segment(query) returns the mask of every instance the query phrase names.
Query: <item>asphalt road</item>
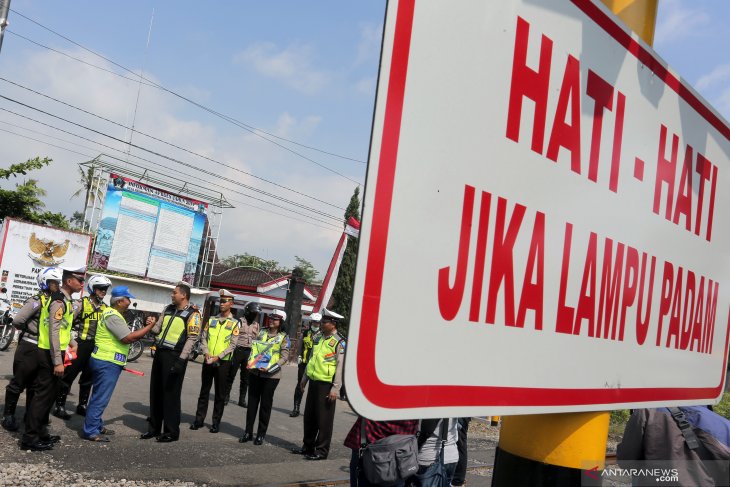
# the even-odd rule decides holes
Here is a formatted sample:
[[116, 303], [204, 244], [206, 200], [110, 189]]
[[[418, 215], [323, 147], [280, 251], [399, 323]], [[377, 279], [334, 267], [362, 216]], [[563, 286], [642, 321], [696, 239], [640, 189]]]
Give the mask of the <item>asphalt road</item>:
[[[181, 435], [178, 442], [160, 444], [153, 440], [139, 440], [138, 435], [147, 429], [146, 418], [149, 413], [149, 374], [152, 360], [147, 350], [141, 359], [128, 365], [147, 374], [142, 377], [123, 372], [104, 418], [106, 426], [115, 431], [110, 443], [102, 444], [85, 441], [79, 437], [83, 418], [76, 415], [66, 422], [52, 417], [51, 432], [62, 436], [62, 441], [50, 452], [24, 454], [19, 450], [2, 452], [0, 462], [17, 461], [32, 462], [41, 455], [43, 461], [51, 461], [71, 470], [81, 472], [92, 478], [109, 478], [139, 480], [181, 480], [216, 486], [289, 484], [327, 479], [347, 479], [351, 450], [343, 446], [343, 442], [356, 417], [346, 401], [338, 401], [331, 452], [327, 460], [311, 462], [290, 453], [289, 449], [300, 445], [302, 436], [302, 417], [290, 418], [297, 367], [286, 367], [276, 392], [270, 425], [264, 445], [240, 444], [246, 410], [236, 405], [239, 383], [234, 384], [233, 399], [224, 412], [220, 434], [211, 434], [206, 427], [193, 432], [188, 427], [194, 416], [200, 384], [201, 359], [188, 365], [183, 389]], [[10, 350], [0, 353], [0, 393], [4, 397], [4, 389], [12, 373], [13, 344]], [[492, 455], [490, 445], [477, 442], [470, 446], [473, 462], [488, 462]], [[66, 407], [71, 411], [75, 410], [78, 385], [74, 385]], [[485, 485], [486, 478], [470, 476], [469, 486]], [[24, 397], [15, 415], [21, 420], [24, 413]], [[212, 394], [206, 424], [210, 425]], [[0, 428], [0, 433], [7, 442], [9, 434]]]

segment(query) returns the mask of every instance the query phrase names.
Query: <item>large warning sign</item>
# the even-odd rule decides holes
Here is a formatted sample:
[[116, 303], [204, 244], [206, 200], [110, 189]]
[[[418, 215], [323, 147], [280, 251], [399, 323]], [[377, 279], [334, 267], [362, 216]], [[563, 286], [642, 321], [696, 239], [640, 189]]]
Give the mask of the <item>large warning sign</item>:
[[598, 1], [572, 0], [421, 2], [402, 0], [388, 3], [350, 332], [346, 373], [348, 396], [359, 413], [374, 419], [599, 410], [648, 406], [711, 403], [722, 394], [727, 362], [730, 288], [730, 127], [703, 99]]

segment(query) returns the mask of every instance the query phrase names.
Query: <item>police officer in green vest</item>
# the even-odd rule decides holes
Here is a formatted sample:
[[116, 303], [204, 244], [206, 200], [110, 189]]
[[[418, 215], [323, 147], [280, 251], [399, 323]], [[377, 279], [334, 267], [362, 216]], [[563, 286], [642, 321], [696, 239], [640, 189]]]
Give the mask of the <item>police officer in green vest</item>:
[[13, 432], [19, 429], [15, 416], [16, 407], [21, 393], [26, 390], [26, 411], [28, 411], [34, 392], [33, 383], [35, 379], [39, 365], [37, 351], [39, 322], [41, 309], [50, 304], [51, 288], [58, 292], [63, 273], [62, 269], [55, 267], [44, 269], [38, 273], [37, 278], [39, 293], [28, 299], [13, 319], [13, 326], [21, 331], [13, 361], [13, 376], [6, 388], [2, 425], [4, 429]]
[[76, 413], [85, 417], [86, 407], [91, 389], [92, 375], [88, 365], [94, 346], [94, 339], [98, 322], [102, 313], [107, 307], [103, 300], [112, 282], [104, 275], [93, 275], [86, 281], [86, 288], [89, 295], [83, 297], [80, 304], [81, 310], [74, 324], [77, 331], [78, 350], [76, 359], [65, 370], [63, 380], [62, 390], [56, 400], [56, 406], [52, 414], [67, 421], [71, 416], [66, 410], [65, 405], [67, 396], [76, 377], [81, 373], [81, 377], [79, 381], [79, 393]]
[[71, 296], [83, 289], [85, 269], [63, 270], [60, 289], [53, 283], [50, 288], [51, 293], [48, 305], [41, 308], [39, 323], [38, 348], [36, 352], [38, 359], [38, 370], [34, 385], [35, 392], [25, 418], [25, 431], [22, 437], [20, 447], [25, 450], [44, 450], [52, 448], [53, 439], [58, 441], [59, 437], [49, 437], [50, 442], [44, 442], [45, 423], [62, 385], [61, 381], [65, 369], [64, 362], [66, 350], [70, 349], [75, 354], [77, 346], [71, 335], [71, 330], [74, 318], [74, 311]]
[[290, 345], [290, 341], [285, 332], [281, 330], [281, 323], [286, 320], [286, 312], [276, 309], [268, 315], [268, 326], [252, 344], [251, 354], [247, 366], [250, 374], [249, 399], [244, 435], [238, 441], [244, 443], [252, 439], [253, 427], [258, 413], [259, 419], [256, 437], [253, 442], [254, 445], [262, 445], [267, 431], [272, 409], [274, 392], [280, 380], [282, 367], [288, 361]]
[[316, 335], [320, 333], [320, 322], [323, 316], [319, 313], [312, 313], [310, 316], [310, 325], [304, 332], [299, 346], [298, 365], [298, 378], [294, 393], [294, 406], [292, 412], [288, 415], [291, 417], [296, 417], [300, 415], [300, 408], [301, 402], [304, 392], [301, 388], [300, 384], [304, 376], [308, 362], [310, 358], [314, 340]]
[[108, 436], [115, 433], [111, 430], [105, 427], [102, 420], [102, 415], [110, 400], [122, 370], [126, 363], [130, 344], [144, 337], [154, 326], [153, 322], [148, 323], [144, 328], [131, 332], [122, 314], [128, 309], [134, 296], [130, 292], [127, 286], [117, 286], [112, 289], [111, 296], [111, 306], [104, 309], [97, 324], [95, 332], [95, 344], [89, 360], [93, 384], [91, 399], [88, 405], [83, 426], [83, 438], [98, 442], [109, 442]]
[[295, 454], [303, 454], [307, 460], [323, 460], [327, 458], [330, 447], [336, 403], [339, 391], [342, 384], [342, 371], [344, 363], [345, 340], [337, 331], [337, 317], [326, 309], [322, 309], [321, 334], [315, 338], [312, 350], [312, 355], [308, 363], [306, 373], [299, 386], [304, 390], [308, 381], [310, 382], [305, 405], [303, 447], [291, 450]]
[[201, 374], [202, 379], [200, 393], [194, 422], [190, 425], [190, 429], [196, 430], [203, 426], [207, 412], [211, 385], [215, 382], [214, 406], [210, 433], [218, 433], [222, 416], [224, 410], [228, 376], [233, 352], [236, 347], [241, 323], [231, 313], [235, 295], [224, 289], [220, 289], [220, 312], [217, 316], [209, 318], [208, 322], [204, 328], [200, 338], [202, 349], [205, 358]]
[[[199, 334], [201, 325], [201, 316], [198, 308], [190, 303], [191, 289], [188, 283], [179, 281], [171, 293], [171, 304], [167, 306], [151, 330], [157, 337], [155, 343], [156, 349], [150, 376], [150, 407], [149, 430], [141, 435], [141, 440], [156, 437], [158, 442], [171, 442], [179, 440], [179, 428], [181, 412], [181, 392], [187, 363]], [[147, 323], [154, 322], [155, 318], [149, 317]]]

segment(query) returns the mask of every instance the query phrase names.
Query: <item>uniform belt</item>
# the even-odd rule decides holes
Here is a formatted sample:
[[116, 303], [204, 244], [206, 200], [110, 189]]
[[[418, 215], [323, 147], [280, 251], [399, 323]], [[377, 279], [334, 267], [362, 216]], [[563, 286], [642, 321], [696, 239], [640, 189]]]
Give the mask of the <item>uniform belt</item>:
[[23, 336], [21, 340], [24, 341], [34, 344], [37, 344], [38, 342], [37, 338], [30, 337], [26, 336]]

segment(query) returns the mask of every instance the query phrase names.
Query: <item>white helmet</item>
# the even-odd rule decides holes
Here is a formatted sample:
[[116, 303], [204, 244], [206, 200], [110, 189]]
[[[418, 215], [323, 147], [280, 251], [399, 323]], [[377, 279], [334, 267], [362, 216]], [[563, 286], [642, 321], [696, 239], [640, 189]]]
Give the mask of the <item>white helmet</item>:
[[49, 289], [48, 285], [48, 281], [56, 281], [60, 284], [62, 280], [63, 273], [62, 269], [55, 267], [50, 267], [42, 270], [38, 273], [37, 277], [37, 281], [38, 285], [41, 290], [46, 291]]
[[272, 317], [280, 318], [283, 321], [287, 320], [286, 319], [286, 315], [285, 311], [277, 309], [274, 309], [270, 314], [271, 318]]
[[321, 321], [322, 319], [322, 314], [318, 313], [314, 313], [310, 314], [310, 322], [314, 323], [316, 322], [317, 323]]
[[94, 294], [95, 287], [111, 287], [112, 283], [106, 276], [100, 275], [92, 275], [86, 282], [87, 291], [91, 294]]

